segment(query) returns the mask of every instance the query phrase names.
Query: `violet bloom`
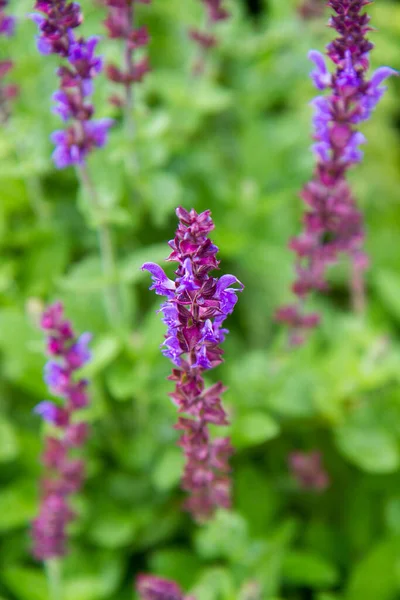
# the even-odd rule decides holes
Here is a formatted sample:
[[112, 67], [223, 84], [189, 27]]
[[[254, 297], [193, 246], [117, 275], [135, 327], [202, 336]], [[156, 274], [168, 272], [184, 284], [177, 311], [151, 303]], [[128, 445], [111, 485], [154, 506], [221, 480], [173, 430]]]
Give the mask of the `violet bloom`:
[[185, 596], [179, 586], [175, 582], [151, 575], [141, 574], [136, 578], [136, 588], [141, 600], [195, 600], [194, 596]]
[[288, 461], [291, 472], [300, 487], [305, 490], [312, 490], [322, 492], [328, 487], [330, 482], [329, 477], [323, 465], [321, 452], [316, 451], [312, 451], [308, 453], [297, 451], [290, 454]]
[[[9, 59], [0, 60], [0, 123], [5, 123], [8, 119], [10, 115], [10, 103], [17, 95], [19, 89], [17, 85], [4, 83], [3, 80], [11, 70], [13, 66], [13, 62]], [[9, 4], [8, 0], [0, 0], [0, 36], [10, 37], [14, 34], [15, 26], [15, 18], [6, 14], [5, 10]]]
[[153, 279], [152, 289], [158, 294], [167, 297], [161, 308], [164, 323], [168, 326], [162, 351], [175, 365], [170, 379], [176, 382], [175, 390], [171, 396], [181, 415], [176, 428], [183, 431], [180, 441], [186, 460], [182, 486], [190, 495], [184, 506], [198, 519], [208, 518], [218, 506], [229, 508], [230, 504], [230, 485], [228, 460], [232, 451], [228, 438], [210, 439], [209, 425], [227, 425], [227, 416], [221, 404], [221, 395], [225, 388], [220, 382], [206, 389], [202, 372], [221, 364], [223, 351], [220, 347], [227, 332], [222, 326], [227, 316], [232, 313], [237, 300], [237, 292], [244, 288], [234, 275], [225, 275], [219, 278], [212, 277], [209, 273], [218, 267], [219, 262], [216, 258], [218, 249], [207, 236], [214, 227], [209, 211], [198, 214], [193, 209], [189, 212], [182, 208], [177, 208], [179, 223], [174, 240], [168, 242], [173, 250], [167, 260], [179, 263], [174, 282], [169, 279], [161, 267], [153, 263], [145, 263], [142, 268], [150, 272]]
[[123, 41], [125, 46], [124, 59], [125, 64], [121, 68], [113, 64], [107, 65], [106, 70], [107, 77], [112, 81], [125, 87], [125, 97], [121, 98], [117, 96], [112, 96], [111, 101], [120, 107], [126, 106], [127, 110], [131, 110], [132, 92], [132, 87], [134, 83], [141, 82], [150, 69], [147, 56], [143, 56], [138, 60], [134, 59], [137, 50], [145, 47], [149, 41], [149, 36], [146, 26], [137, 27], [134, 25], [135, 21], [135, 3], [150, 4], [151, 0], [104, 0], [104, 4], [108, 7], [108, 14], [104, 24], [111, 39], [118, 39]]
[[63, 400], [62, 404], [46, 400], [36, 405], [35, 412], [55, 428], [53, 433], [46, 436], [44, 453], [42, 459], [46, 472], [41, 484], [41, 503], [38, 517], [32, 522], [33, 553], [38, 560], [45, 560], [63, 556], [66, 552], [66, 527], [75, 516], [69, 506], [69, 496], [80, 489], [84, 475], [84, 463], [81, 459], [72, 458], [71, 451], [82, 446], [86, 440], [88, 432], [87, 423], [78, 420], [79, 410], [88, 405], [87, 380], [76, 378], [76, 371], [90, 360], [88, 345], [92, 335], [86, 333], [77, 338], [69, 321], [65, 320], [61, 303], [55, 303], [46, 310], [42, 317], [41, 326], [47, 335], [47, 351], [51, 358], [45, 366], [45, 381], [51, 393]]
[[363, 159], [360, 147], [367, 140], [358, 130], [359, 123], [368, 119], [386, 89], [382, 84], [385, 79], [396, 72], [388, 67], [381, 67], [368, 79], [366, 75], [369, 65], [369, 53], [373, 46], [366, 36], [369, 30], [369, 16], [361, 11], [371, 1], [367, 0], [329, 0], [328, 4], [335, 13], [330, 20], [330, 26], [337, 31], [338, 37], [327, 46], [327, 54], [335, 66], [333, 74], [328, 69], [323, 55], [313, 49], [308, 56], [316, 66], [310, 75], [318, 91], [328, 90], [328, 94], [318, 96], [312, 103], [314, 110], [314, 140], [313, 151], [316, 158], [316, 166], [312, 181], [303, 188], [301, 196], [308, 208], [303, 220], [304, 232], [290, 242], [290, 246], [297, 256], [297, 279], [292, 287], [299, 300], [299, 305], [286, 306], [278, 310], [277, 319], [292, 326], [294, 342], [302, 342], [304, 329], [317, 325], [318, 319], [316, 315], [305, 315], [300, 305], [313, 291], [327, 291], [326, 271], [329, 266], [336, 263], [340, 253], [346, 254], [353, 264], [352, 292], [355, 305], [361, 308], [363, 301], [363, 272], [368, 264], [368, 259], [363, 250], [364, 230], [362, 215], [359, 211], [346, 178], [348, 170]]
[[102, 71], [102, 59], [96, 56], [95, 52], [98, 41], [98, 37], [77, 38], [74, 31], [81, 23], [83, 19], [79, 4], [62, 0], [37, 0], [34, 8], [44, 14], [33, 13], [32, 17], [39, 29], [37, 43], [39, 51], [43, 54], [57, 54], [68, 61], [56, 71], [60, 79], [60, 89], [53, 97], [56, 103], [54, 110], [65, 121], [71, 123], [66, 129], [57, 131], [52, 134], [52, 141], [57, 145], [52, 158], [59, 169], [74, 165], [83, 165], [90, 152], [105, 145], [108, 131], [112, 123], [111, 119], [93, 119], [94, 108], [88, 97], [92, 94], [92, 80]]

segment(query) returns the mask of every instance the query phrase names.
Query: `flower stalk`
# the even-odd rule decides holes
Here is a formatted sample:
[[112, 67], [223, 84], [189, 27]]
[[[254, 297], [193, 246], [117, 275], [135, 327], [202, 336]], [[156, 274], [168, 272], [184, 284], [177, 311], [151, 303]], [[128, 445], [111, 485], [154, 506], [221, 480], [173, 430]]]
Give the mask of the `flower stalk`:
[[316, 313], [306, 314], [303, 310], [304, 301], [315, 291], [327, 292], [328, 286], [326, 274], [329, 267], [337, 262], [341, 253], [347, 255], [352, 265], [353, 273], [352, 278], [355, 301], [358, 311], [365, 307], [363, 275], [368, 265], [368, 258], [363, 249], [364, 235], [363, 217], [358, 208], [347, 178], [348, 171], [361, 161], [363, 156], [360, 146], [367, 141], [359, 129], [360, 123], [368, 119], [386, 90], [382, 84], [385, 79], [397, 72], [388, 67], [380, 67], [368, 80], [369, 54], [374, 45], [367, 39], [370, 17], [363, 10], [371, 0], [329, 0], [328, 4], [333, 12], [329, 24], [339, 35], [327, 47], [327, 54], [334, 66], [333, 74], [328, 71], [323, 54], [313, 50], [309, 53], [309, 59], [315, 63], [315, 70], [310, 74], [318, 90], [329, 92], [325, 95], [319, 95], [313, 100], [314, 116], [313, 121], [315, 142], [312, 148], [316, 159], [316, 165], [312, 180], [305, 185], [300, 195], [307, 207], [303, 220], [304, 232], [290, 241], [290, 248], [295, 252], [297, 277], [292, 289], [298, 299], [298, 304], [281, 307], [277, 312], [276, 319], [289, 325], [292, 331], [291, 342], [303, 343], [305, 330], [315, 327], [320, 320]]
[[77, 372], [91, 359], [88, 347], [91, 335], [87, 333], [76, 336], [69, 321], [64, 318], [63, 304], [57, 302], [49, 307], [42, 315], [41, 327], [47, 336], [47, 351], [50, 357], [45, 367], [45, 381], [51, 394], [61, 399], [63, 402], [43, 401], [36, 406], [35, 413], [41, 416], [49, 428], [45, 437], [42, 461], [45, 472], [41, 484], [41, 501], [38, 515], [32, 524], [33, 554], [36, 558], [47, 563], [48, 575], [54, 599], [60, 596], [60, 565], [58, 561], [67, 553], [67, 526], [76, 517], [69, 504], [69, 498], [81, 488], [84, 477], [84, 460], [75, 457], [76, 451], [84, 447], [88, 434], [88, 424], [80, 418], [79, 412], [88, 405], [87, 380], [77, 377]]
[[161, 305], [163, 322], [168, 326], [162, 353], [175, 364], [170, 379], [175, 382], [175, 390], [170, 395], [180, 415], [176, 428], [182, 432], [179, 444], [183, 450], [186, 461], [182, 482], [183, 489], [189, 493], [184, 507], [200, 522], [210, 517], [217, 507], [230, 508], [231, 483], [229, 476], [229, 458], [232, 452], [229, 437], [211, 439], [210, 425], [224, 426], [228, 424], [227, 415], [221, 404], [221, 395], [225, 388], [221, 381], [207, 388], [204, 381], [204, 372], [222, 363], [223, 351], [220, 346], [228, 331], [221, 326], [227, 317], [232, 313], [237, 300], [237, 292], [243, 290], [243, 286], [234, 275], [225, 275], [219, 278], [212, 277], [209, 273], [218, 267], [219, 262], [216, 258], [218, 249], [207, 236], [214, 227], [209, 211], [198, 214], [193, 209], [189, 212], [181, 207], [177, 209], [179, 223], [174, 240], [169, 242], [172, 251], [167, 260], [178, 263], [175, 281], [170, 280], [159, 265], [146, 262], [141, 269], [149, 271], [153, 279], [152, 290], [168, 299]]

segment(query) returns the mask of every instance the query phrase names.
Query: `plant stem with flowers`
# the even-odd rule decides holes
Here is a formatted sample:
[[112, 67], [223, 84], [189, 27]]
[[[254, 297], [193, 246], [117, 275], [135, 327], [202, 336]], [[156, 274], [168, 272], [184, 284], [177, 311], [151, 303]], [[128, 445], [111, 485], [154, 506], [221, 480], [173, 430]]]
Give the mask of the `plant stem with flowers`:
[[146, 27], [135, 27], [135, 3], [150, 4], [151, 0], [103, 0], [108, 9], [108, 14], [104, 23], [110, 39], [121, 39], [124, 43], [124, 68], [111, 64], [107, 65], [106, 70], [107, 77], [114, 82], [124, 86], [126, 96], [122, 99], [118, 96], [112, 96], [111, 101], [124, 109], [126, 129], [131, 140], [135, 137], [135, 126], [133, 117], [134, 87], [135, 83], [141, 82], [150, 69], [147, 56], [135, 62], [135, 52], [139, 49], [145, 47], [149, 41], [149, 35]]
[[[181, 487], [190, 494], [185, 504], [186, 509], [198, 520], [204, 520], [212, 515], [216, 507], [229, 507], [231, 491], [228, 460], [232, 452], [229, 438], [211, 439], [209, 427], [215, 425], [223, 426], [228, 424], [227, 417], [221, 403], [221, 394], [225, 389], [221, 381], [206, 389], [203, 372], [221, 364], [223, 351], [220, 347], [228, 331], [221, 326], [228, 315], [232, 313], [237, 300], [237, 292], [244, 288], [234, 275], [225, 275], [218, 279], [209, 275], [210, 271], [218, 268], [219, 262], [216, 258], [218, 249], [207, 236], [214, 227], [209, 211], [198, 214], [193, 209], [189, 212], [181, 207], [177, 209], [179, 223], [174, 240], [169, 242], [172, 251], [167, 260], [179, 263], [175, 281], [170, 280], [159, 265], [147, 262], [141, 268], [150, 272], [153, 279], [152, 289], [158, 294], [168, 297], [161, 307], [167, 329], [163, 352], [175, 365], [169, 379], [175, 382], [175, 390], [171, 395], [180, 415], [176, 428], [183, 432], [179, 442], [187, 458]], [[231, 285], [239, 285], [238, 290]]]
[[36, 406], [35, 412], [40, 415], [50, 428], [50, 432], [46, 434], [42, 458], [45, 474], [41, 482], [41, 497], [39, 513], [32, 525], [33, 553], [34, 557], [45, 562], [52, 600], [61, 600], [61, 569], [60, 560], [67, 552], [67, 526], [76, 517], [69, 504], [69, 498], [81, 488], [84, 475], [84, 461], [75, 457], [75, 451], [83, 446], [89, 433], [87, 423], [79, 418], [79, 412], [88, 405], [87, 380], [77, 377], [76, 373], [91, 359], [88, 347], [91, 335], [86, 333], [77, 338], [69, 321], [64, 318], [64, 311], [61, 303], [55, 303], [44, 312], [41, 321], [41, 327], [47, 335], [47, 351], [51, 358], [45, 366], [45, 381], [52, 395], [64, 399], [62, 404], [47, 400], [43, 401]]
[[210, 49], [216, 46], [217, 42], [217, 38], [213, 31], [215, 24], [226, 19], [230, 16], [229, 12], [223, 7], [223, 0], [201, 0], [204, 6], [206, 12], [205, 25], [203, 28], [192, 28], [189, 32], [189, 36], [194, 42], [198, 44], [200, 51], [200, 55], [193, 67], [193, 72], [195, 75], [199, 75], [203, 73], [205, 68], [205, 56]]
[[299, 300], [299, 304], [281, 307], [277, 312], [277, 320], [287, 323], [292, 329], [291, 343], [302, 343], [305, 330], [316, 326], [320, 320], [317, 314], [305, 314], [302, 306], [305, 300], [313, 291], [327, 291], [326, 272], [329, 266], [336, 263], [341, 252], [349, 256], [354, 273], [350, 284], [354, 298], [353, 304], [359, 311], [365, 306], [363, 274], [368, 264], [368, 258], [363, 250], [364, 232], [363, 220], [347, 180], [347, 171], [362, 160], [363, 154], [358, 147], [367, 140], [358, 129], [360, 123], [368, 119], [381, 98], [386, 88], [381, 83], [396, 71], [388, 67], [380, 67], [368, 80], [366, 76], [369, 65], [369, 53], [374, 46], [366, 36], [371, 29], [369, 25], [370, 17], [363, 10], [371, 0], [329, 0], [328, 4], [333, 11], [329, 25], [337, 31], [338, 35], [327, 47], [327, 54], [336, 68], [331, 75], [326, 66], [324, 56], [313, 49], [308, 56], [314, 63], [316, 68], [311, 74], [315, 86], [321, 91], [329, 90], [329, 94], [319, 96], [313, 100], [314, 114], [314, 144], [313, 149], [317, 162], [312, 181], [303, 188], [301, 195], [308, 209], [303, 218], [304, 232], [290, 242], [290, 246], [297, 256], [297, 278], [292, 288]]
[[109, 129], [113, 122], [110, 118], [93, 119], [94, 107], [89, 99], [93, 90], [93, 78], [101, 72], [103, 65], [102, 59], [94, 54], [99, 40], [96, 36], [86, 39], [76, 37], [75, 30], [81, 23], [83, 18], [79, 4], [62, 0], [44, 0], [35, 2], [35, 9], [44, 14], [33, 13], [32, 17], [39, 27], [38, 50], [44, 54], [57, 54], [68, 61], [57, 70], [60, 81], [60, 90], [53, 95], [56, 105], [53, 110], [69, 125], [66, 129], [55, 131], [51, 137], [56, 146], [53, 157], [56, 167], [64, 168], [72, 165], [76, 167], [83, 183], [93, 212], [96, 217], [104, 275], [106, 282], [106, 305], [110, 320], [115, 326], [119, 325], [122, 312], [117, 276], [117, 269], [111, 233], [107, 224], [99, 213], [101, 209], [96, 192], [88, 171], [87, 158], [94, 149], [103, 147], [106, 143]]
[[[18, 95], [18, 86], [14, 84], [3, 83], [3, 80], [11, 70], [13, 66], [13, 61], [7, 58], [0, 60], [0, 123], [3, 124], [7, 122], [10, 114], [10, 102]], [[9, 4], [8, 0], [0, 0], [0, 36], [4, 36], [9, 37], [13, 36], [15, 28], [15, 18], [6, 14], [5, 10]]]

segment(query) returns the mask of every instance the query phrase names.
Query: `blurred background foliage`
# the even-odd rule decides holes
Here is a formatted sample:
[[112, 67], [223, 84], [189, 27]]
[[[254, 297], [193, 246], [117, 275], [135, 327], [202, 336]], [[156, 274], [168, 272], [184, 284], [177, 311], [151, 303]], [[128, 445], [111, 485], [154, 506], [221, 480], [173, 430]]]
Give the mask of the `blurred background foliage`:
[[[191, 75], [198, 51], [186, 31], [202, 21], [204, 11], [199, 0], [154, 0], [150, 6], [138, 5], [139, 21], [150, 28], [152, 73], [136, 90], [134, 143], [127, 136], [117, 111], [106, 101], [116, 88], [102, 76], [96, 82], [97, 115], [117, 118], [108, 147], [94, 155], [90, 168], [101, 198], [101, 214], [93, 214], [78, 186], [72, 168], [58, 173], [51, 164], [49, 134], [61, 124], [51, 112], [51, 95], [56, 87], [56, 58], [39, 56], [35, 47], [35, 25], [26, 17], [34, 3], [20, 0], [11, 4], [19, 20], [16, 36], [0, 47], [1, 53], [16, 60], [12, 77], [21, 87], [11, 120], [0, 130], [0, 600], [46, 600], [47, 594], [43, 569], [30, 558], [29, 524], [37, 508], [37, 480], [40, 474], [41, 425], [31, 408], [47, 395], [42, 379], [44, 343], [36, 324], [44, 303], [60, 297], [78, 331], [92, 330], [94, 358], [86, 371], [92, 380], [92, 405], [86, 414], [94, 429], [87, 451], [88, 477], [84, 493], [74, 501], [79, 518], [72, 528], [71, 552], [66, 562], [66, 600], [124, 600], [132, 598], [133, 575], [143, 570], [174, 579], [201, 600], [393, 600], [400, 596], [400, 81], [390, 81], [388, 94], [363, 130], [368, 139], [364, 162], [350, 177], [365, 215], [371, 266], [367, 274], [368, 306], [365, 316], [352, 315], [347, 284], [348, 265], [343, 263], [331, 272], [331, 294], [314, 300], [324, 323], [303, 348], [288, 350], [285, 332], [272, 321], [275, 308], [289, 299], [294, 263], [286, 241], [299, 231], [302, 208], [297, 192], [312, 173], [313, 159], [309, 151], [312, 89], [307, 53], [310, 48], [322, 49], [331, 36], [325, 17], [302, 21], [296, 0], [226, 0], [233, 17], [218, 27], [219, 46], [207, 55], [207, 69], [201, 77]], [[211, 208], [216, 227], [214, 238], [220, 249], [222, 273], [235, 273], [247, 286], [230, 321], [225, 364], [209, 375], [226, 383], [225, 403], [230, 412], [233, 443], [234, 511], [220, 513], [206, 526], [195, 526], [181, 508], [180, 478], [182, 461], [173, 425], [177, 415], [167, 395], [172, 385], [165, 380], [171, 367], [158, 351], [164, 328], [157, 313], [159, 302], [148, 290], [149, 278], [138, 269], [144, 260], [164, 260], [176, 226], [175, 207], [180, 204], [198, 211]], [[103, 309], [104, 284], [97, 249], [95, 226], [99, 218], [112, 225], [124, 302], [123, 329], [110, 327]], [[374, 26], [372, 64], [400, 68], [400, 3], [380, 0], [370, 6]], [[328, 490], [319, 493], [302, 490], [288, 470], [290, 452], [319, 450], [331, 481]], [[85, 35], [102, 33], [101, 50], [108, 59], [119, 61], [121, 48], [103, 35], [104, 7], [92, 0], [83, 1]]]

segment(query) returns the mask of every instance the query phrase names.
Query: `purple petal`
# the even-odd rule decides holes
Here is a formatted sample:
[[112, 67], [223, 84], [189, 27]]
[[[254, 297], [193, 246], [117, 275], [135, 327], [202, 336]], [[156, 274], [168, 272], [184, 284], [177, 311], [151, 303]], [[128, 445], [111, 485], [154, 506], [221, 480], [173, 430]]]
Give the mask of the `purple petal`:
[[34, 413], [40, 415], [45, 421], [50, 423], [55, 424], [57, 417], [57, 407], [50, 401], [43, 401], [36, 405], [34, 409]]
[[175, 290], [175, 283], [167, 277], [163, 269], [158, 265], [154, 263], [144, 263], [140, 269], [149, 271], [152, 277], [153, 283], [151, 287], [149, 288], [150, 290], [154, 289], [156, 294], [160, 295], [164, 295], [168, 297], [173, 297]]
[[237, 291], [242, 291], [244, 288], [243, 284], [234, 276], [229, 274], [225, 274], [227, 275], [224, 275], [218, 280], [216, 290], [217, 295], [219, 295], [221, 291], [225, 290], [230, 286], [236, 283], [239, 285], [239, 289], [235, 290]]
[[381, 84], [384, 80], [393, 75], [399, 75], [399, 71], [396, 70], [386, 66], [377, 69], [372, 76], [370, 82], [370, 86], [375, 87], [375, 88]]

